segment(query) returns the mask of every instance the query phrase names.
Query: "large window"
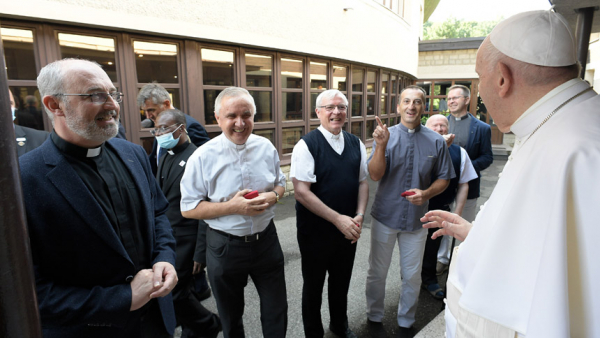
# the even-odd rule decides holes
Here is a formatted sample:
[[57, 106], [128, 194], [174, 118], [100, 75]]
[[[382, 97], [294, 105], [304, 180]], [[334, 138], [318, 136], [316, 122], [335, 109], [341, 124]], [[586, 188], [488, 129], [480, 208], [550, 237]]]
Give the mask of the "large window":
[[310, 61], [310, 90], [311, 94], [310, 119], [317, 119], [316, 110], [316, 100], [319, 94], [329, 88], [328, 83], [328, 74], [329, 64], [326, 62], [320, 62]]
[[[36, 83], [37, 72], [46, 63], [63, 58], [81, 58], [93, 60], [100, 64], [118, 89], [125, 94], [121, 109], [121, 121], [130, 123], [126, 133], [130, 141], [144, 145], [148, 152], [154, 142], [148, 130], [141, 127], [146, 117], [139, 109], [136, 98], [140, 88], [147, 83], [156, 82], [168, 90], [173, 105], [203, 123], [211, 138], [221, 133], [214, 117], [214, 102], [220, 91], [231, 86], [241, 86], [247, 89], [254, 99], [257, 107], [253, 132], [269, 139], [277, 148], [284, 164], [288, 163], [294, 146], [302, 136], [318, 127], [320, 123], [315, 112], [317, 95], [333, 87], [345, 94], [349, 101], [348, 119], [343, 129], [358, 136], [369, 145], [372, 133], [376, 126], [375, 117], [380, 116], [383, 122], [391, 126], [399, 122], [396, 107], [400, 90], [414, 81], [392, 69], [379, 68], [375, 66], [296, 54], [196, 41], [72, 27], [50, 24], [39, 25], [12, 20], [2, 21], [1, 31], [10, 89], [15, 97], [18, 107], [16, 123], [39, 129], [51, 130], [44, 113]], [[445, 97], [445, 84], [429, 81], [428, 100]], [[386, 6], [394, 12], [398, 1], [387, 1]]]
[[203, 86], [204, 106], [204, 111], [205, 123], [208, 125], [217, 123], [214, 115], [215, 109], [214, 104], [216, 98], [222, 90], [235, 84], [234, 58], [235, 56], [234, 52], [230, 51], [218, 50], [206, 48], [201, 48]]
[[58, 33], [58, 39], [60, 47], [61, 58], [76, 58], [94, 61], [101, 65], [108, 75], [111, 80], [116, 83], [118, 81], [116, 65], [115, 50], [115, 42], [113, 38], [108, 38], [76, 34], [64, 33]]
[[274, 56], [271, 54], [263, 54], [252, 52], [246, 52], [244, 60], [245, 62], [245, 75], [246, 87], [254, 99], [256, 106], [254, 133], [267, 138], [275, 145], [275, 127], [273, 109], [273, 103], [274, 83], [273, 74]]
[[36, 83], [37, 74], [35, 46], [34, 41], [34, 30], [18, 28], [2, 27], [0, 31], [4, 48], [6, 66], [9, 89], [12, 93], [15, 101], [16, 109], [14, 123], [23, 126], [40, 130], [44, 130], [44, 117], [45, 113], [41, 102], [41, 98]]
[[[437, 80], [433, 81], [421, 81], [416, 84], [424, 89], [427, 95], [426, 98], [425, 115], [428, 116], [440, 113], [449, 114], [447, 96], [451, 86], [456, 85], [463, 85], [472, 90], [472, 80], [459, 80], [455, 81], [449, 80]], [[477, 101], [472, 99], [470, 104], [467, 108], [468, 111], [472, 112], [474, 107], [477, 107]]]

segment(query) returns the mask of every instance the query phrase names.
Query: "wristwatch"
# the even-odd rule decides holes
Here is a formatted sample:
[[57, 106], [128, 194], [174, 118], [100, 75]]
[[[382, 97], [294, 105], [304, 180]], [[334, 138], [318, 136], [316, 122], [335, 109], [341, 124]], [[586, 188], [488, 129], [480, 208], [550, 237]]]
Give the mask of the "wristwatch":
[[272, 192], [274, 192], [276, 196], [276, 203], [279, 202], [280, 196], [275, 190], [272, 190]]
[[364, 218], [365, 215], [362, 213], [357, 213], [356, 216], [362, 216]]

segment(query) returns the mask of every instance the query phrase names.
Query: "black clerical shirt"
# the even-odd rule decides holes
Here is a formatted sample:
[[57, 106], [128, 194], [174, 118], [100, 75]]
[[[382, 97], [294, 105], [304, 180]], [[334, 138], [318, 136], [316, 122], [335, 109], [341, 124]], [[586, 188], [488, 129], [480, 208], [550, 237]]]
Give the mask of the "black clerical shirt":
[[126, 166], [113, 148], [107, 143], [103, 143], [99, 148], [91, 149], [83, 148], [65, 141], [53, 131], [51, 135], [52, 141], [63, 154], [101, 207], [112, 227], [105, 231], [115, 231], [119, 237], [135, 267], [136, 271], [146, 268], [151, 268], [151, 254], [149, 250], [149, 244], [143, 239], [152, 237], [141, 230], [140, 223], [143, 218], [143, 209], [142, 201], [132, 176]]

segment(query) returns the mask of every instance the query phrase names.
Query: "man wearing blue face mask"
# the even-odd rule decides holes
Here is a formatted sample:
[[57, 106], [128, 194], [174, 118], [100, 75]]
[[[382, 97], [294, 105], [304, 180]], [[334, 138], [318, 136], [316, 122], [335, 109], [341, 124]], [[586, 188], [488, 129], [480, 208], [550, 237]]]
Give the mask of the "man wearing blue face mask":
[[156, 118], [156, 126], [151, 132], [156, 138], [158, 145], [168, 153], [160, 158], [156, 177], [160, 187], [169, 203], [169, 208], [166, 214], [171, 224], [176, 242], [176, 259], [175, 266], [179, 280], [178, 284], [173, 290], [173, 300], [177, 322], [183, 327], [183, 337], [216, 337], [221, 328], [219, 317], [206, 309], [200, 302], [200, 297], [193, 291], [193, 282], [192, 275], [198, 273], [205, 264], [205, 259], [198, 244], [203, 238], [198, 234], [206, 231], [206, 222], [193, 219], [186, 219], [181, 215], [180, 206], [181, 195], [180, 184], [188, 159], [198, 147], [191, 143], [187, 134], [185, 114], [176, 109], [168, 109], [161, 112]]
[[[14, 125], [14, 128], [16, 139], [18, 155], [19, 157], [41, 145], [50, 135], [47, 131], [34, 129], [18, 125]], [[13, 121], [15, 120], [15, 116], [16, 108], [15, 101], [12, 93], [9, 89], [9, 94]]]

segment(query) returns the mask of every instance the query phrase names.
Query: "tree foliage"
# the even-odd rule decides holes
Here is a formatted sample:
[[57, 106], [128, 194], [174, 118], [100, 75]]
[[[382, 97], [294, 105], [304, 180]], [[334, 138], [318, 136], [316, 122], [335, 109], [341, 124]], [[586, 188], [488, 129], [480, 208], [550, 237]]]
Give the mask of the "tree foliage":
[[484, 21], [480, 22], [474, 21], [465, 21], [457, 19], [453, 17], [450, 17], [441, 23], [433, 23], [429, 21], [425, 22], [423, 26], [425, 40], [459, 38], [478, 37], [483, 37], [488, 35], [491, 31], [503, 18], [501, 17], [493, 21]]

